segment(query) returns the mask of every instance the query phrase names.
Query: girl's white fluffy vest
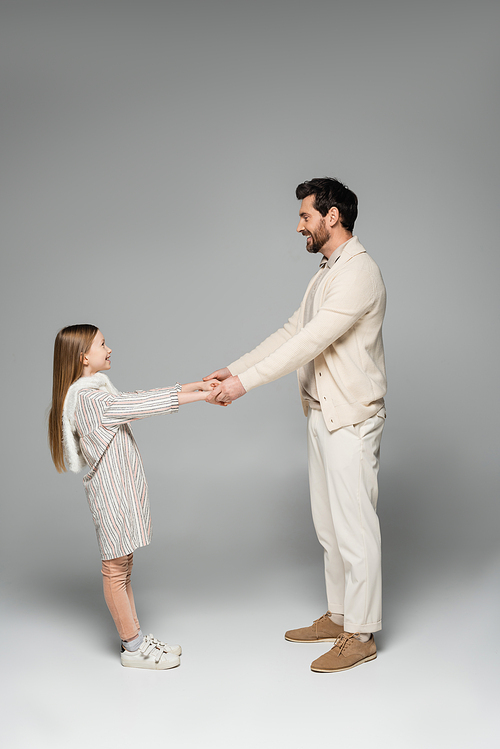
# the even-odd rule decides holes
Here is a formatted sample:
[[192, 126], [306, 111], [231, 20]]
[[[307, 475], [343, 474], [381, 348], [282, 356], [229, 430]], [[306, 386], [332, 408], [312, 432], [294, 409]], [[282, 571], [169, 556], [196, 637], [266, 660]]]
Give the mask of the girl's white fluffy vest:
[[77, 403], [78, 392], [83, 389], [98, 389], [109, 393], [113, 395], [119, 395], [120, 393], [113, 385], [107, 376], [100, 372], [88, 377], [82, 377], [72, 384], [69, 389], [64, 402], [62, 422], [63, 430], [63, 444], [65, 464], [72, 472], [78, 472], [87, 466], [87, 464], [80, 450], [80, 441], [76, 430], [75, 417], [75, 411]]

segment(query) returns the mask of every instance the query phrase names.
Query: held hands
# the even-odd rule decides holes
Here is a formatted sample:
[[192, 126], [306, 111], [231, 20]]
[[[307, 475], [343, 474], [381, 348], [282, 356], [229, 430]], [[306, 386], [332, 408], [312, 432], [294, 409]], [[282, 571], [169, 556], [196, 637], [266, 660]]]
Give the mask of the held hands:
[[242, 385], [238, 376], [232, 376], [228, 368], [223, 368], [214, 372], [208, 376], [204, 378], [204, 382], [216, 383], [209, 394], [206, 398], [206, 402], [225, 406], [229, 404], [246, 393], [246, 391]]
[[181, 387], [181, 392], [178, 394], [179, 404], [203, 400], [207, 402], [223, 406], [230, 405], [232, 402], [246, 393], [245, 389], [242, 385], [238, 376], [232, 376], [228, 368], [225, 368], [217, 370], [200, 381], [183, 384]]
[[[178, 394], [179, 404], [193, 402], [203, 400], [207, 400], [208, 396], [220, 383], [218, 379], [204, 379], [206, 380], [183, 384], [181, 387], [181, 392]], [[225, 402], [223, 405], [227, 405]]]
[[[203, 394], [201, 398], [207, 402], [212, 402], [209, 400], [212, 393], [220, 384], [219, 380], [211, 378], [206, 380], [206, 378], [199, 382], [195, 383], [196, 385], [201, 397], [202, 392]], [[231, 401], [220, 404], [226, 406], [230, 404]]]

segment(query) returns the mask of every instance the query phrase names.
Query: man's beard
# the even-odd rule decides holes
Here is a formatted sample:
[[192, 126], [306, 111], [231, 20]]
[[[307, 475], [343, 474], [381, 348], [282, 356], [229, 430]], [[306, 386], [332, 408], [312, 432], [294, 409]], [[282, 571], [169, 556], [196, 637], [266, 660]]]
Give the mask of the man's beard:
[[325, 221], [326, 220], [322, 219], [318, 231], [315, 235], [310, 231], [310, 235], [312, 241], [310, 246], [306, 246], [307, 251], [312, 254], [315, 254], [322, 250], [322, 249], [329, 239], [330, 238], [326, 227]]

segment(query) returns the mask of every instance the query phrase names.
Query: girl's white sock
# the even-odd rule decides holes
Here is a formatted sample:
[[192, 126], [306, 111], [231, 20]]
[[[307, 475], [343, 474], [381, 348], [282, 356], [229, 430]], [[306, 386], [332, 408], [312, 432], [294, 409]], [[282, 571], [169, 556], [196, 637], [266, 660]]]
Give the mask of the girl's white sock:
[[144, 637], [140, 629], [137, 637], [132, 640], [128, 641], [121, 641], [123, 646], [127, 651], [132, 652], [137, 651], [143, 641]]

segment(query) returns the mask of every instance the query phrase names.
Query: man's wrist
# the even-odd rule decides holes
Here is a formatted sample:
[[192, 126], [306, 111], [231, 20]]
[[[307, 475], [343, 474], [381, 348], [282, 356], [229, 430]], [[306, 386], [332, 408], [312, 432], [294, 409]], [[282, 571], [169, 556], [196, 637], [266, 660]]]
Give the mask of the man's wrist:
[[251, 384], [249, 382], [249, 378], [245, 375], [247, 375], [248, 370], [238, 375], [237, 376], [240, 383], [246, 394], [252, 388]]

